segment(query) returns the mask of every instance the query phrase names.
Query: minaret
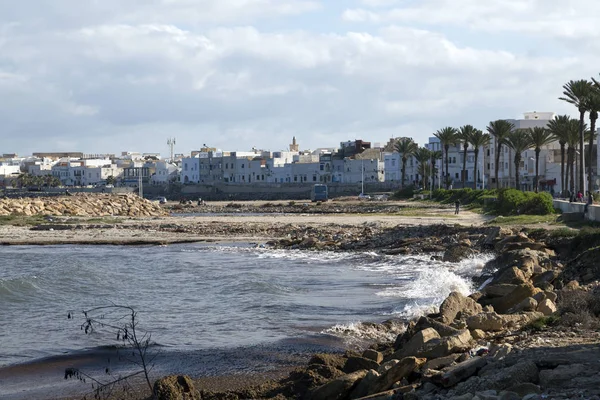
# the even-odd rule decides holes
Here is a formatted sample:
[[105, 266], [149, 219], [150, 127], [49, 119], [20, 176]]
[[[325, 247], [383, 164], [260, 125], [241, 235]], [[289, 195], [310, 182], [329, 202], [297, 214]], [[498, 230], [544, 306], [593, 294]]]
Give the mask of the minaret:
[[295, 136], [293, 138], [292, 145], [291, 143], [289, 147], [290, 151], [291, 152], [299, 152], [299, 145], [297, 144]]

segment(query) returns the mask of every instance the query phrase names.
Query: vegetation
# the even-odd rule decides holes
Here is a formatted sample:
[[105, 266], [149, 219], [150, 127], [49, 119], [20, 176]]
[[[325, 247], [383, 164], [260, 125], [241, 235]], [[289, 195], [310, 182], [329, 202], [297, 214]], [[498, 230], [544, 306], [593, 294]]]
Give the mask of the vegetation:
[[511, 130], [507, 135], [504, 143], [514, 151], [514, 164], [516, 173], [515, 174], [515, 187], [518, 191], [520, 188], [520, 184], [519, 179], [520, 175], [518, 172], [520, 168], [521, 158], [523, 152], [532, 146], [532, 141], [530, 136], [526, 130], [518, 129], [520, 130]]
[[560, 316], [560, 324], [572, 327], [577, 326], [585, 328], [597, 328], [600, 324], [600, 289], [597, 288], [591, 291], [577, 290], [564, 290], [559, 293], [559, 297], [557, 302], [558, 312]]
[[[77, 368], [67, 368], [64, 375], [65, 379], [77, 379], [82, 382], [91, 384], [94, 398], [109, 398], [117, 385], [123, 385], [125, 390], [131, 389], [128, 385], [131, 378], [138, 376], [143, 376], [153, 398], [155, 398], [153, 386], [149, 375], [154, 366], [153, 362], [158, 354], [149, 352], [152, 336], [148, 333], [140, 333], [138, 326], [137, 313], [132, 307], [114, 304], [97, 307], [82, 311], [84, 318], [79, 328], [86, 334], [99, 333], [103, 331], [115, 338], [126, 347], [129, 361], [137, 366], [137, 370], [125, 376], [115, 376], [108, 366], [105, 371], [108, 378], [95, 377]], [[71, 319], [75, 318], [74, 312], [69, 312], [67, 318]]]
[[452, 145], [456, 145], [459, 140], [458, 137], [458, 132], [456, 128], [450, 127], [446, 127], [438, 131], [433, 135], [440, 140], [440, 145], [444, 148], [445, 164], [445, 171], [442, 166], [442, 175], [447, 190], [450, 184], [449, 173], [449, 158], [448, 160], [449, 147]]
[[403, 189], [406, 181], [406, 175], [405, 175], [407, 159], [411, 156], [418, 150], [418, 145], [410, 138], [401, 138], [396, 141], [395, 146], [396, 151], [401, 154], [402, 167], [401, 170], [401, 186]]
[[550, 224], [555, 223], [557, 219], [557, 215], [516, 215], [512, 216], [506, 216], [508, 217], [499, 216], [485, 223], [488, 225], [508, 225], [512, 226], [517, 225], [525, 225], [546, 224]]
[[498, 177], [499, 167], [498, 169], [501, 151], [504, 144], [506, 144], [506, 140], [508, 136], [514, 129], [514, 125], [506, 120], [498, 120], [494, 121], [491, 121], [487, 128], [488, 133], [495, 139], [496, 150], [495, 155], [495, 160], [494, 169], [495, 173], [494, 177], [495, 187], [497, 190], [499, 187], [499, 181]]

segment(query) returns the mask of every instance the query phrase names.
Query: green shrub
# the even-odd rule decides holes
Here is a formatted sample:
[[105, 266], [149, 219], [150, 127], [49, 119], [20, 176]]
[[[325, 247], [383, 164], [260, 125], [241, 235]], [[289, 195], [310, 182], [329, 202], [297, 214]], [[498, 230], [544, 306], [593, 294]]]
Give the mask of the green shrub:
[[464, 205], [475, 205], [482, 206], [484, 203], [484, 198], [495, 195], [495, 190], [474, 190], [470, 188], [466, 188], [464, 189], [452, 189], [454, 190], [438, 189], [433, 191], [432, 198], [437, 201], [443, 204], [451, 204], [458, 200]]
[[525, 192], [514, 189], [503, 189], [498, 192], [498, 198], [496, 203], [490, 206], [493, 212], [502, 215], [546, 215], [555, 213], [552, 201], [552, 196], [545, 192], [538, 193], [530, 192]]
[[415, 193], [415, 189], [414, 185], [410, 185], [403, 188], [395, 192], [392, 197], [395, 199], [411, 199]]

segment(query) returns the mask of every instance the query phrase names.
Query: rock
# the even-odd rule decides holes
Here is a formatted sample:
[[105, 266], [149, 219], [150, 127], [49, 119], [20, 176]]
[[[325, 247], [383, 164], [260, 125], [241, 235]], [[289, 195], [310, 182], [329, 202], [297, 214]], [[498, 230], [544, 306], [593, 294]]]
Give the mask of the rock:
[[350, 395], [350, 399], [356, 399], [368, 396], [370, 387], [379, 379], [380, 375], [377, 371], [369, 370], [365, 376], [356, 386], [352, 391]]
[[347, 398], [350, 393], [355, 386], [362, 379], [367, 375], [366, 369], [349, 374], [344, 375], [333, 380], [313, 390], [308, 396], [308, 400], [338, 400]]
[[380, 376], [377, 380], [371, 387], [368, 394], [373, 394], [389, 390], [394, 384], [407, 376], [414, 371], [420, 368], [426, 361], [426, 359], [413, 357], [408, 357], [401, 360]]
[[550, 387], [556, 388], [567, 387], [572, 387], [573, 383], [572, 381], [579, 377], [589, 373], [589, 367], [583, 364], [572, 364], [568, 365], [560, 365], [553, 369], [539, 371], [539, 378], [540, 386], [544, 389]]
[[535, 289], [530, 283], [524, 283], [519, 285], [511, 292], [505, 296], [501, 298], [497, 298], [486, 300], [480, 298], [480, 302], [483, 305], [492, 305], [497, 313], [505, 313], [525, 299], [534, 295]]
[[[509, 311], [511, 311], [511, 313], [515, 313], [523, 311], [536, 311], [537, 305], [538, 307], [538, 302], [533, 298], [532, 297], [528, 297]], [[542, 294], [543, 296], [543, 291]]]
[[525, 325], [542, 317], [544, 315], [539, 312], [527, 312], [519, 314], [509, 315], [500, 315], [494, 312], [486, 312], [467, 318], [467, 326], [471, 329], [480, 329], [484, 331], [500, 331]]
[[453, 262], [455, 263], [478, 254], [479, 252], [467, 246], [459, 244], [458, 245], [454, 245], [447, 248], [443, 256], [442, 261], [447, 262]]
[[545, 297], [545, 298], [550, 300], [551, 301], [555, 303], [557, 299], [557, 295], [555, 292], [551, 291], [544, 291]]
[[441, 337], [435, 329], [431, 328], [427, 328], [418, 332], [399, 350], [392, 355], [392, 358], [399, 359], [410, 356], [414, 356], [423, 350], [426, 344], [431, 341], [437, 339], [441, 339]]
[[153, 389], [156, 395], [156, 400], [177, 400], [181, 399], [200, 400], [201, 398], [192, 381], [187, 375], [172, 375], [156, 380]]
[[381, 352], [371, 349], [366, 349], [362, 354], [363, 357], [374, 361], [378, 364], [380, 364], [383, 360], [383, 356]]
[[503, 391], [499, 393], [499, 395], [498, 399], [501, 400], [521, 400], [521, 396], [517, 393], [509, 391]]
[[465, 380], [471, 376], [477, 373], [477, 371], [484, 367], [488, 361], [484, 358], [476, 356], [453, 367], [452, 367], [442, 375], [441, 382], [444, 387], [450, 387], [455, 385], [459, 382]]
[[342, 370], [346, 362], [345, 358], [340, 355], [334, 354], [327, 354], [324, 353], [320, 354], [316, 354], [312, 356], [308, 363], [310, 365], [322, 365], [334, 368], [335, 369]]
[[452, 354], [447, 356], [433, 359], [427, 361], [423, 368], [424, 369], [439, 370], [449, 366], [457, 362], [457, 361], [461, 354]]
[[521, 383], [510, 386], [507, 390], [509, 390], [508, 391], [517, 393], [519, 396], [524, 397], [530, 394], [540, 394], [541, 390], [539, 386], [535, 384], [531, 383]]
[[559, 275], [559, 273], [555, 271], [547, 271], [542, 274], [534, 277], [533, 282], [534, 286], [538, 287], [546, 283], [552, 283]]
[[490, 298], [498, 297], [502, 297], [507, 295], [517, 288], [518, 285], [510, 284], [491, 284], [482, 289], [483, 296]]
[[468, 316], [477, 314], [482, 311], [482, 306], [472, 299], [464, 296], [458, 292], [452, 292], [443, 302], [440, 307], [440, 318], [442, 323], [447, 324], [452, 323], [457, 316]]
[[489, 352], [489, 356], [495, 359], [499, 360], [505, 357], [510, 353], [511, 353], [513, 349], [512, 345], [508, 343], [503, 343], [505, 344], [495, 345], [495, 344], [490, 347]]
[[557, 311], [557, 307], [556, 306], [551, 300], [547, 299], [545, 299], [538, 305], [537, 310], [537, 311], [542, 313], [543, 315], [548, 316], [553, 314]]
[[478, 340], [484, 339], [486, 336], [485, 332], [482, 330], [478, 329], [474, 329], [472, 330], [471, 331], [471, 337], [472, 335], [473, 339]]
[[421, 317], [416, 321], [411, 321], [405, 332], [402, 334], [398, 335], [394, 344], [394, 349], [398, 350], [406, 343], [417, 333], [422, 330], [428, 328], [432, 328], [436, 330], [441, 337], [456, 335], [460, 331], [458, 330], [428, 317]]
[[376, 370], [379, 368], [379, 364], [371, 359], [360, 357], [349, 357], [346, 362], [343, 368], [343, 372], [347, 373], [347, 374], [355, 372], [361, 370]]
[[498, 278], [494, 279], [494, 283], [501, 284], [515, 284], [519, 285], [528, 281], [528, 279], [523, 271], [516, 267], [512, 267], [505, 270]]

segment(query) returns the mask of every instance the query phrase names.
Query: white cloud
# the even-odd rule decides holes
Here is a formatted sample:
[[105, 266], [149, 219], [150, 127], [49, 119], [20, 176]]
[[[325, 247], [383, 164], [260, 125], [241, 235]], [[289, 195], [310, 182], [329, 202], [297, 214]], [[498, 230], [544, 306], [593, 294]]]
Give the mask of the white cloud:
[[474, 0], [422, 0], [407, 6], [381, 10], [374, 10], [367, 8], [346, 9], [341, 17], [345, 20], [355, 22], [392, 23], [410, 23], [425, 24], [429, 26], [452, 26], [490, 32], [516, 32], [539, 35], [548, 38], [586, 39], [600, 36], [600, 32], [597, 28], [597, 17], [600, 13], [600, 3], [592, 0], [582, 0], [567, 3], [557, 0], [490, 0], [486, 1]]

